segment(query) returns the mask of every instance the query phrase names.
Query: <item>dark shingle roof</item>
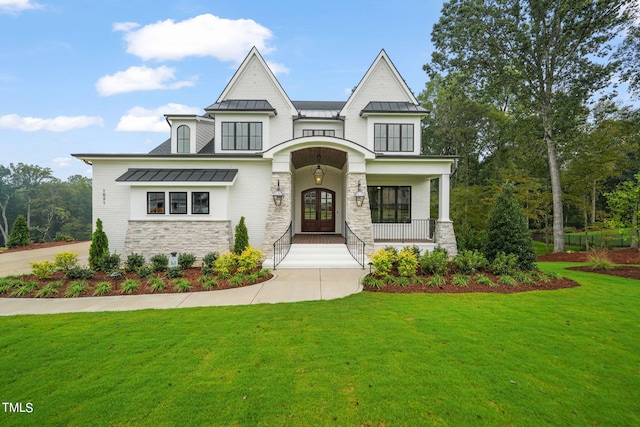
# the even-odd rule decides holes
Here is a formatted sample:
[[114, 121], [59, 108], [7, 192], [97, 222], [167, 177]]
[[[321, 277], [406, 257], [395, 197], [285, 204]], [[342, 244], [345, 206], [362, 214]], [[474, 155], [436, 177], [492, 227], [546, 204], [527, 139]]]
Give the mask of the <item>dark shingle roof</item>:
[[232, 182], [237, 175], [238, 169], [150, 169], [132, 168], [115, 180], [118, 182]]
[[293, 105], [298, 111], [305, 110], [336, 110], [340, 111], [344, 106], [346, 102], [342, 101], [292, 101]]
[[214, 103], [205, 109], [207, 111], [269, 111], [276, 112], [275, 108], [266, 100], [225, 100], [218, 103]]
[[372, 101], [365, 106], [361, 112], [361, 113], [421, 113], [425, 114], [429, 112], [421, 106], [408, 102], [382, 102]]

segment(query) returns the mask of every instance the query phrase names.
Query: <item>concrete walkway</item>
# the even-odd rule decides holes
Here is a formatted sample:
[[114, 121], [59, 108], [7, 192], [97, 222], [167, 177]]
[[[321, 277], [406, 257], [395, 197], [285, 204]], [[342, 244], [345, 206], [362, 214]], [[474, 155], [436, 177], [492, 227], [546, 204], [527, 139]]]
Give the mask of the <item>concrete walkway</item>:
[[[47, 314], [77, 312], [119, 311], [147, 309], [159, 309], [191, 307], [241, 305], [319, 300], [327, 300], [345, 297], [361, 291], [360, 280], [366, 272], [361, 269], [280, 269], [273, 272], [274, 278], [261, 284], [226, 290], [189, 293], [94, 297], [42, 299], [0, 298], [0, 316], [27, 314]], [[12, 274], [23, 274], [31, 271], [29, 261], [53, 259], [58, 251], [79, 252], [79, 258], [88, 257], [88, 242], [59, 247], [4, 254], [0, 255], [0, 277]]]

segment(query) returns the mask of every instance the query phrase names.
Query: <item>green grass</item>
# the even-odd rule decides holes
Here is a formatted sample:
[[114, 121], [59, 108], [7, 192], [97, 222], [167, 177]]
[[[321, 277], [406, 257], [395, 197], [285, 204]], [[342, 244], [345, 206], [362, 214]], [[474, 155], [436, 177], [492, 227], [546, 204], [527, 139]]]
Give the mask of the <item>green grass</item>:
[[568, 264], [541, 263], [543, 270], [559, 272], [581, 282], [581, 288], [511, 294], [398, 294], [362, 293], [340, 300], [246, 306], [5, 317], [0, 323], [0, 348], [2, 372], [0, 395], [5, 402], [33, 402], [33, 414], [0, 413], [1, 425], [103, 425], [335, 426], [523, 425], [532, 426], [640, 425], [640, 341], [637, 334], [640, 321], [640, 282], [596, 274], [561, 270]]

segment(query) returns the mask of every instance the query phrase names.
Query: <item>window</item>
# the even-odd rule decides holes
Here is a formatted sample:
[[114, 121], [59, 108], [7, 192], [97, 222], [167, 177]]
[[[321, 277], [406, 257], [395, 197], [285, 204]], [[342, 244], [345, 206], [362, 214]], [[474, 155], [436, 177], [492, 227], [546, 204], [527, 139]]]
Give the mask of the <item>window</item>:
[[303, 132], [303, 137], [312, 136], [329, 136], [334, 137], [335, 135], [335, 130], [315, 129], [304, 129]]
[[190, 128], [185, 125], [180, 125], [177, 130], [177, 153], [190, 153]]
[[170, 214], [187, 214], [187, 192], [169, 192], [170, 206]]
[[370, 207], [373, 223], [407, 223], [411, 221], [411, 186], [368, 186], [368, 192], [370, 203]]
[[376, 123], [374, 126], [374, 151], [397, 151], [409, 152], [413, 151], [414, 146], [413, 129], [413, 124], [382, 124]]
[[262, 150], [262, 122], [222, 122], [222, 150]]
[[165, 192], [147, 192], [147, 214], [165, 214]]
[[209, 192], [192, 192], [192, 206], [191, 210], [192, 214], [209, 214]]

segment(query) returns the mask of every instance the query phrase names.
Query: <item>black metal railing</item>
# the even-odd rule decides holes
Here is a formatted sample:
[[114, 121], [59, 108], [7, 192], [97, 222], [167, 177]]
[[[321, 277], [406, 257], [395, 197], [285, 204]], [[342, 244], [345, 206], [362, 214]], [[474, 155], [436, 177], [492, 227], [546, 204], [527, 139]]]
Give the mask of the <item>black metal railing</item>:
[[290, 250], [292, 239], [292, 223], [290, 223], [289, 226], [283, 235], [274, 242], [273, 247], [274, 254], [273, 256], [274, 264], [273, 268], [275, 269], [286, 256]]
[[374, 241], [379, 242], [402, 243], [407, 243], [430, 242], [434, 241], [435, 223], [436, 219], [413, 219], [405, 223], [373, 223], [373, 233]]
[[356, 235], [351, 229], [345, 220], [345, 243], [349, 252], [352, 256], [362, 267], [364, 270], [365, 260], [365, 242]]

